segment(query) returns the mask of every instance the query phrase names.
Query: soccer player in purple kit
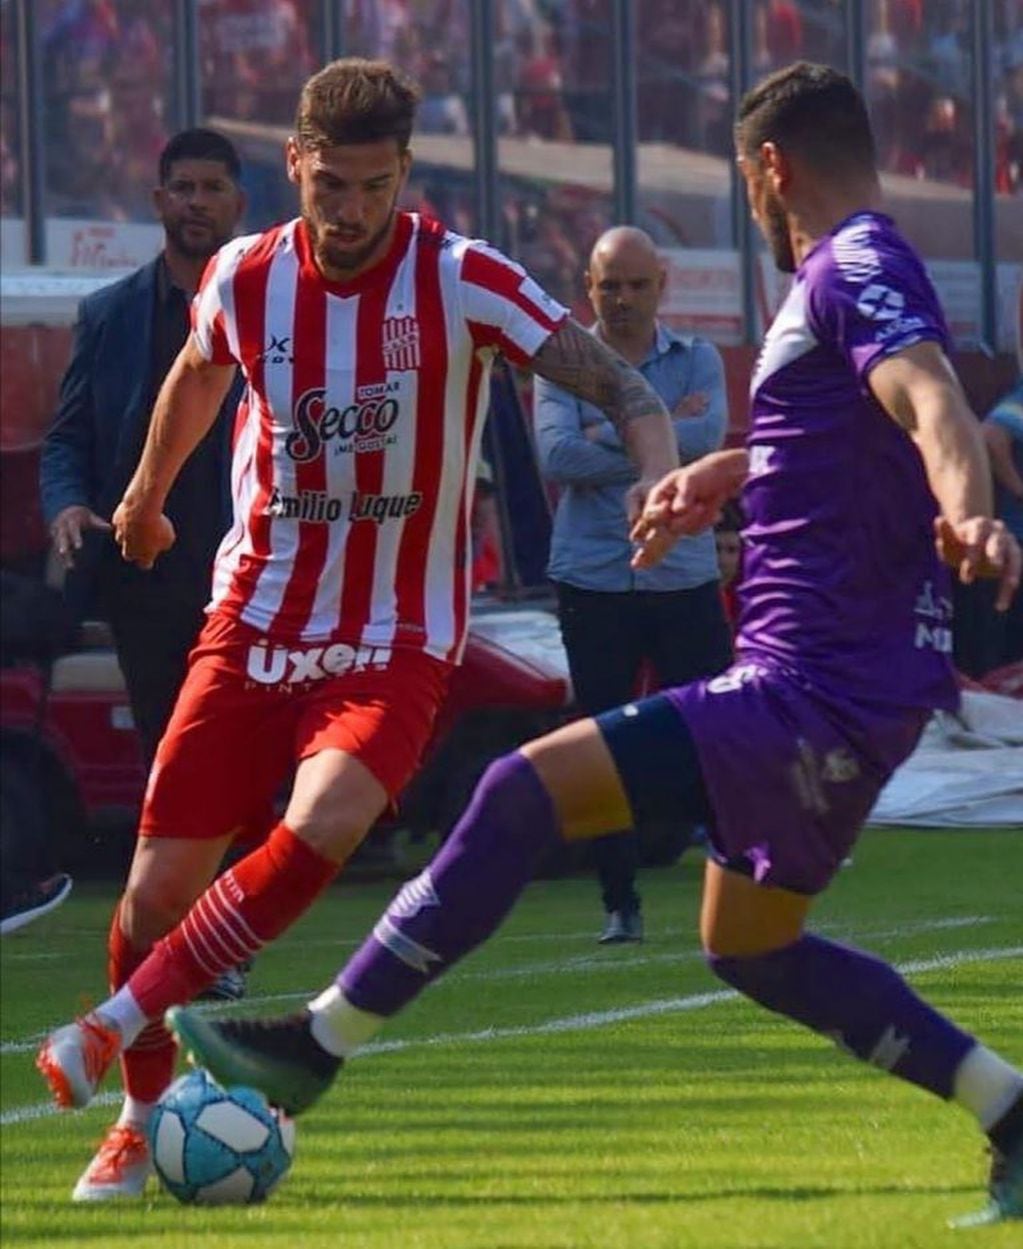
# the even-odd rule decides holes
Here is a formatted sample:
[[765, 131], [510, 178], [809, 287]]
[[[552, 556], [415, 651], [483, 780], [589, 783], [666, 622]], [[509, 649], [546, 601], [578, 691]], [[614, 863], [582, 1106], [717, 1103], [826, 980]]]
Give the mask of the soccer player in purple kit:
[[650, 494], [633, 531], [639, 567], [656, 560], [678, 534], [708, 527], [740, 489], [747, 522], [736, 663], [727, 672], [565, 727], [490, 765], [453, 834], [421, 875], [404, 886], [335, 982], [302, 1012], [282, 1019], [209, 1022], [176, 1007], [167, 1018], [183, 1043], [219, 1079], [261, 1087], [273, 1103], [301, 1112], [326, 1090], [342, 1062], [435, 978], [495, 930], [547, 851], [564, 839], [594, 837], [645, 816], [675, 816], [709, 826], [712, 851], [705, 878], [700, 934], [711, 971], [755, 1001], [837, 1041], [843, 1050], [972, 1111], [992, 1145], [991, 1203], [973, 1222], [1023, 1217], [1023, 1074], [921, 1000], [893, 969], [873, 956], [805, 931], [807, 912], [841, 865], [888, 776], [913, 749], [931, 710], [957, 705], [951, 654], [949, 565], [965, 581], [992, 576], [1002, 610], [1020, 586], [1020, 549], [992, 512], [990, 484], [978, 428], [948, 360], [948, 330], [922, 263], [879, 207], [880, 195], [872, 136], [863, 100], [845, 75], [801, 62], [766, 78], [742, 100], [735, 140], [752, 212], [781, 269], [796, 274], [791, 291], [766, 337], [751, 383], [751, 426], [747, 449], [717, 452], [670, 474]]

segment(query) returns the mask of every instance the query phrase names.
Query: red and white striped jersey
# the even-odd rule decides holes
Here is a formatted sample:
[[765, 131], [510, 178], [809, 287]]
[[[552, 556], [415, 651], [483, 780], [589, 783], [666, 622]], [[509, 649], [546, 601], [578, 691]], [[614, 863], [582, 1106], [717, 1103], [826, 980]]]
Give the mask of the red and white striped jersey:
[[400, 213], [391, 250], [379, 263], [347, 284], [328, 282], [315, 266], [306, 229], [300, 219], [228, 243], [211, 261], [193, 305], [193, 335], [204, 358], [219, 363], [239, 362], [248, 384], [236, 422], [232, 472], [234, 523], [217, 553], [210, 610], [228, 614], [283, 642], [335, 640], [355, 645], [414, 648], [457, 663], [464, 645], [470, 590], [470, 512], [493, 358], [499, 351], [518, 364], [529, 360], [568, 314], [520, 268], [486, 243], [462, 237], [419, 215]]

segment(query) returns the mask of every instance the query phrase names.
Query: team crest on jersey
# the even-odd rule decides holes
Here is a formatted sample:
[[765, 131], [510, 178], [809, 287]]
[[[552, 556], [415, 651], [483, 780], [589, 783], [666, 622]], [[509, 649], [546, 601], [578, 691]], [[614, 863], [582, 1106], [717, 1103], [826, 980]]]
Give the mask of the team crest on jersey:
[[393, 317], [384, 320], [382, 331], [382, 350], [384, 365], [388, 370], [399, 371], [413, 370], [420, 368], [420, 338], [418, 325], [413, 317]]

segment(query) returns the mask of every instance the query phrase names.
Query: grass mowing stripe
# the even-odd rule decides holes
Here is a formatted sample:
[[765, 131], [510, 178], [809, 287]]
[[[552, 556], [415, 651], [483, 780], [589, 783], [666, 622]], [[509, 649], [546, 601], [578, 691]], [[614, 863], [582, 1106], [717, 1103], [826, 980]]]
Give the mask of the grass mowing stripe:
[[[992, 923], [1002, 917], [986, 916], [965, 916], [927, 921], [920, 924], [879, 930], [858, 934], [860, 940], [877, 940], [904, 936], [914, 932], [958, 929]], [[15, 962], [50, 961], [63, 960], [78, 952], [70, 950], [19, 952], [5, 954], [5, 960]], [[549, 943], [553, 935], [547, 931], [528, 934], [512, 934], [494, 939], [502, 945]], [[339, 952], [352, 952], [359, 948], [360, 941], [303, 938], [303, 948], [323, 947], [334, 948]], [[692, 929], [679, 927], [658, 927], [649, 932], [648, 936], [660, 940], [679, 937], [686, 939], [692, 937]], [[559, 942], [584, 941], [592, 945], [594, 939], [593, 929], [584, 931], [556, 934]], [[847, 925], [824, 925], [817, 930], [834, 936], [855, 935]], [[503, 974], [513, 976], [532, 971], [529, 966], [525, 971], [510, 968]], [[481, 978], [493, 973], [466, 973], [465, 978]], [[580, 959], [596, 959], [595, 955], [582, 955]]]
[[[549, 1035], [562, 1032], [587, 1030], [634, 1019], [687, 1011], [739, 999], [744, 996], [734, 990], [721, 990], [672, 998], [655, 1000], [633, 1006], [598, 1012], [587, 1012], [535, 1025], [486, 1029], [460, 1034], [437, 1034], [433, 1036], [371, 1043], [359, 1051], [359, 1057], [374, 1053], [392, 1053], [425, 1046], [469, 1043], [527, 1036]], [[901, 973], [918, 973], [936, 970], [948, 970], [958, 966], [1023, 956], [1023, 945], [954, 952], [899, 964], [896, 969]]]
[[[430, 1046], [457, 1045], [588, 1030], [626, 1021], [694, 1010], [739, 999], [743, 996], [734, 990], [720, 990], [674, 998], [655, 1000], [629, 1007], [573, 1015], [534, 1025], [486, 1029], [463, 1033], [450, 1033], [367, 1044], [359, 1053], [360, 1058], [374, 1054], [393, 1053]], [[945, 970], [968, 964], [1023, 956], [1023, 945], [955, 952], [900, 964], [897, 968], [903, 974]], [[12, 1126], [58, 1113], [51, 1102], [13, 1108], [0, 1115], [0, 1127]], [[107, 1104], [120, 1100], [120, 1093], [106, 1093], [95, 1099], [92, 1105]]]
[[[540, 963], [530, 963], [515, 967], [455, 973], [460, 981], [498, 981], [531, 978], [539, 974], [615, 969], [670, 964], [703, 960], [702, 950], [690, 949], [653, 954], [647, 953], [623, 956], [617, 949], [613, 954], [606, 950]], [[928, 932], [974, 927], [994, 922], [993, 917], [983, 916], [947, 918], [890, 928], [856, 932], [847, 928], [824, 925], [814, 928], [818, 933], [835, 938], [851, 938], [864, 943], [905, 937]]]
[[[446, 981], [497, 981], [530, 978], [539, 974], [576, 973], [580, 971], [616, 969], [696, 961], [703, 957], [699, 950], [683, 950], [623, 957], [618, 950], [538, 963], [528, 963], [517, 967], [477, 971], [455, 970], [446, 977]], [[941, 918], [881, 929], [855, 931], [844, 925], [822, 925], [816, 931], [834, 937], [852, 937], [863, 942], [900, 938], [928, 932], [980, 926], [996, 922], [996, 916], [965, 916]], [[0, 1042], [0, 1056], [33, 1052], [59, 1023], [22, 1039]], [[284, 993], [254, 996], [246, 999], [246, 1008], [309, 999], [315, 991], [302, 990]], [[214, 1015], [237, 1009], [237, 1002], [210, 1004], [202, 1009]], [[661, 930], [659, 936], [692, 935], [687, 929]], [[549, 942], [553, 935], [548, 933], [541, 938]], [[501, 943], [519, 938], [498, 938]]]

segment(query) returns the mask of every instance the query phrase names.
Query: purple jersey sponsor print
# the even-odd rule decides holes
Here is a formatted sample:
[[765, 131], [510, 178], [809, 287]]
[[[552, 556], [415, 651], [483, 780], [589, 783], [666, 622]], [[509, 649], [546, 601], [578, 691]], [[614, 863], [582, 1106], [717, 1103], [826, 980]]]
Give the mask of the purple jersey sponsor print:
[[801, 892], [818, 893], [837, 869], [892, 770], [912, 751], [931, 708], [954, 708], [958, 695], [951, 664], [950, 581], [934, 550], [933, 522], [937, 508], [915, 445], [875, 400], [867, 383], [873, 365], [923, 339], [949, 347], [946, 323], [921, 262], [884, 215], [860, 213], [843, 222], [807, 255], [765, 339], [751, 383], [750, 474], [741, 499], [747, 518], [736, 664], [723, 675], [674, 690], [669, 694], [693, 733], [715, 819], [712, 840], [719, 860], [743, 859], [755, 879]]

